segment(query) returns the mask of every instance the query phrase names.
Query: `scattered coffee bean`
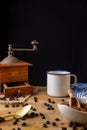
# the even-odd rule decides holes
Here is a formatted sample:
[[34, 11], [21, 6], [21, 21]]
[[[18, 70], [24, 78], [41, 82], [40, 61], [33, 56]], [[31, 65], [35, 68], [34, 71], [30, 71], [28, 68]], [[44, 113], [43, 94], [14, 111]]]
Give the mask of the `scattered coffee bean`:
[[25, 116], [20, 119], [22, 120], [26, 120], [26, 117]]
[[12, 107], [15, 107], [15, 104], [12, 104]]
[[19, 107], [20, 106], [18, 102], [16, 105], [16, 107]]
[[34, 97], [34, 102], [37, 102], [38, 101], [37, 97]]
[[5, 104], [5, 107], [9, 107], [9, 104]]
[[67, 128], [65, 127], [60, 128], [63, 130], [67, 130]]
[[56, 122], [52, 122], [52, 125], [55, 126], [57, 125]]
[[20, 126], [19, 128], [18, 126], [17, 130], [21, 130]]
[[47, 124], [46, 125], [44, 122], [43, 127], [47, 128], [48, 127]]
[[6, 98], [5, 97], [1, 97], [0, 100], [6, 100]]
[[45, 119], [45, 116], [41, 116], [41, 119]]
[[24, 106], [25, 106], [29, 104], [30, 103], [24, 103], [23, 107]]
[[65, 99], [61, 99], [61, 101], [65, 101]]
[[36, 111], [36, 108], [32, 107], [31, 106], [32, 111]]
[[15, 126], [17, 123], [16, 119], [13, 123]]
[[55, 118], [55, 121], [60, 121], [60, 119], [59, 118]]
[[8, 114], [11, 114], [11, 112], [8, 112]]
[[11, 101], [16, 99], [14, 98], [16, 97], [13, 96], [9, 97], [10, 102]]
[[22, 126], [27, 126], [26, 122], [24, 122], [23, 121]]
[[35, 113], [33, 112], [31, 112], [28, 117], [31, 118], [33, 118], [35, 115]]
[[12, 130], [17, 130], [14, 128], [12, 128]]
[[51, 99], [48, 99], [48, 102], [51, 103]]
[[52, 107], [48, 107], [47, 110], [54, 110], [54, 108]]
[[2, 117], [0, 117], [0, 123], [4, 122], [6, 120]]
[[46, 124], [50, 124], [50, 121], [46, 121]]
[[53, 104], [55, 104], [55, 101], [52, 101]]

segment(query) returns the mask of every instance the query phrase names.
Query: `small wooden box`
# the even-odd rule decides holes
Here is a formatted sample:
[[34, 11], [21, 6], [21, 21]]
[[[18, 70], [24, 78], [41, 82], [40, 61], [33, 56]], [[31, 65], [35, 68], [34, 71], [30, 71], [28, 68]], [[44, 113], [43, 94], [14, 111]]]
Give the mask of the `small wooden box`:
[[33, 93], [33, 87], [32, 87], [27, 83], [26, 82], [22, 83], [19, 82], [17, 85], [17, 83], [12, 86], [9, 86], [9, 84], [3, 84], [4, 94], [6, 98], [10, 97], [21, 96], [28, 95]]
[[19, 63], [11, 64], [1, 64], [0, 62], [0, 92], [1, 92], [3, 88], [1, 88], [1, 85], [4, 83], [18, 82], [23, 81], [29, 82], [29, 76], [28, 71], [29, 73], [28, 69], [29, 71], [29, 66], [32, 66], [32, 64], [27, 62], [20, 61]]

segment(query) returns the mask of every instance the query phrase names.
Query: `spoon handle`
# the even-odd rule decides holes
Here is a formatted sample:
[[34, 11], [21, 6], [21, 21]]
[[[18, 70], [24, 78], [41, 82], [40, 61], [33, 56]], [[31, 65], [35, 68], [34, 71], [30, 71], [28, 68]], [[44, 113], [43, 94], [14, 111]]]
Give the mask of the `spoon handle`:
[[5, 119], [6, 118], [10, 117], [14, 117], [14, 114], [8, 114], [1, 116], [1, 117]]
[[74, 92], [71, 88], [70, 90], [69, 88], [68, 93], [70, 97], [74, 97]]

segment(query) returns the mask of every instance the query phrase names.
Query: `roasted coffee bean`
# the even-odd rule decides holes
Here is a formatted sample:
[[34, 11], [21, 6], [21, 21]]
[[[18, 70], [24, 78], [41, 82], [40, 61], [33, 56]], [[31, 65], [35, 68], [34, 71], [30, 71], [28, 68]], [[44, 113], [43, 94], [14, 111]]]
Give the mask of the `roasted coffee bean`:
[[34, 111], [36, 111], [36, 108], [31, 109]]
[[54, 108], [52, 107], [48, 107], [47, 110], [54, 110]]
[[35, 113], [35, 116], [39, 116], [38, 113]]
[[2, 117], [0, 117], [0, 123], [4, 122], [6, 120]]
[[24, 103], [24, 106], [28, 105], [30, 103]]
[[41, 117], [42, 116], [45, 114], [39, 113]]
[[22, 120], [26, 120], [26, 117], [25, 116], [20, 119]]
[[12, 104], [12, 107], [15, 107], [15, 104]]
[[1, 97], [0, 100], [6, 100], [6, 98], [5, 97]]
[[17, 130], [14, 128], [12, 128], [12, 130]]
[[55, 121], [59, 121], [60, 119], [59, 118], [55, 118]]
[[51, 99], [48, 99], [48, 102], [51, 103]]
[[9, 104], [5, 104], [5, 107], [9, 107]]
[[56, 122], [52, 122], [52, 125], [55, 126], [57, 125]]
[[33, 118], [35, 115], [35, 113], [33, 112], [31, 112], [28, 117], [31, 118]]
[[46, 125], [44, 122], [43, 127], [47, 128], [48, 127], [47, 124]]
[[65, 127], [60, 128], [63, 130], [67, 130], [67, 128]]
[[27, 126], [26, 122], [24, 122], [23, 121], [22, 126]]
[[13, 123], [15, 126], [17, 123], [16, 119]]
[[19, 128], [18, 126], [17, 130], [21, 130], [20, 126]]
[[41, 119], [45, 119], [45, 116], [41, 116]]
[[19, 122], [20, 119], [15, 119], [16, 122]]
[[47, 106], [47, 103], [44, 103], [45, 106]]
[[18, 102], [16, 105], [16, 107], [19, 107], [20, 106]]
[[37, 102], [38, 101], [37, 97], [34, 97], [34, 102]]
[[8, 112], [8, 114], [11, 114], [11, 112]]
[[46, 121], [46, 124], [50, 124], [50, 121]]
[[15, 100], [15, 98], [16, 97], [12, 96], [8, 99], [11, 101], [11, 100]]
[[63, 101], [65, 101], [65, 99], [60, 100]]
[[0, 130], [2, 130], [2, 128], [0, 128]]
[[55, 104], [55, 101], [50, 102], [53, 104]]

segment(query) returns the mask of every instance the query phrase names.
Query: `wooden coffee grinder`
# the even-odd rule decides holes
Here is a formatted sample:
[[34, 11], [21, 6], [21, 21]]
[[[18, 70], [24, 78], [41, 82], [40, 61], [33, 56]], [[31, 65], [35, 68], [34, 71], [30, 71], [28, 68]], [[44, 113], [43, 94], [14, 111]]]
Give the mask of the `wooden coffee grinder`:
[[[33, 86], [32, 88], [29, 84], [29, 67], [33, 66], [31, 65], [33, 64], [23, 61], [22, 61], [17, 58], [13, 56], [13, 51], [36, 51], [37, 49], [37, 44], [40, 44], [35, 40], [30, 43], [34, 46], [33, 47], [32, 49], [18, 48], [12, 48], [12, 44], [9, 44], [8, 47], [8, 56], [1, 61], [0, 64], [0, 93], [4, 93], [5, 95], [5, 97], [15, 96], [24, 95], [28, 94], [33, 92]], [[9, 85], [11, 84], [14, 86]]]

